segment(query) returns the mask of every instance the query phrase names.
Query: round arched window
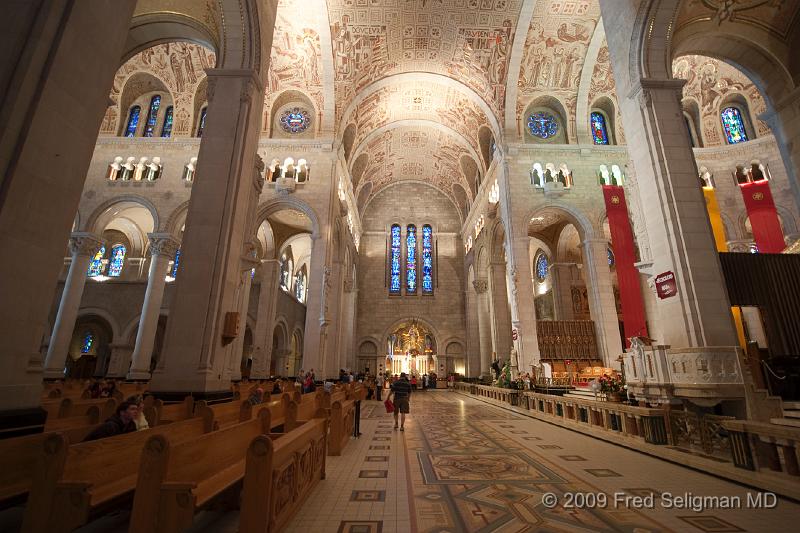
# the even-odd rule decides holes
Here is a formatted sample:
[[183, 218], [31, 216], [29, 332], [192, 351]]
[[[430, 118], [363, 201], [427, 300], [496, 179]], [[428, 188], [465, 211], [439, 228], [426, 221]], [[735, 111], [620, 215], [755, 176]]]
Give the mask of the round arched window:
[[536, 112], [528, 117], [527, 125], [529, 132], [534, 136], [543, 139], [548, 139], [554, 136], [558, 133], [558, 122], [552, 114], [545, 112]]
[[280, 118], [280, 123], [282, 127], [287, 133], [296, 134], [306, 131], [311, 121], [310, 117], [307, 111], [298, 107], [297, 107], [284, 111]]
[[537, 281], [541, 283], [547, 278], [548, 272], [549, 262], [546, 255], [542, 252], [536, 257], [535, 269]]

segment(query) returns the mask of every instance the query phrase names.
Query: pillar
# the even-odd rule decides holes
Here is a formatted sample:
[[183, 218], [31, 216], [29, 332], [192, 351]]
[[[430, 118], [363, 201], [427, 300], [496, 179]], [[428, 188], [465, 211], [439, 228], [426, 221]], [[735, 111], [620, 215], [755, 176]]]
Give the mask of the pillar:
[[240, 292], [238, 296], [239, 302], [239, 315], [241, 318], [241, 325], [239, 334], [234, 342], [233, 353], [231, 360], [231, 379], [235, 381], [242, 380], [241, 369], [243, 358], [243, 354], [245, 333], [247, 321], [253, 274], [252, 270], [258, 264], [258, 260], [253, 257], [248, 261], [243, 259], [243, 266], [241, 288]]
[[489, 267], [490, 292], [492, 327], [492, 349], [503, 362], [508, 361], [512, 345], [511, 338], [511, 325], [507, 285], [506, 267], [505, 263], [492, 263]]
[[[69, 238], [115, 73], [119, 67], [136, 0], [81, 2], [56, 1], [32, 4], [21, 2], [4, 3], [2, 27], [6, 43], [15, 42], [0, 69], [0, 76], [6, 81], [0, 99], [4, 115], [0, 139], [0, 250], [26, 260], [0, 260], [0, 301], [14, 303], [0, 306], [0, 333], [3, 340], [0, 356], [0, 428], [16, 425], [37, 426], [43, 419], [43, 411], [39, 410], [43, 366], [40, 348], [51, 308], [55, 288], [63, 265], [65, 241]], [[47, 213], [47, 223], [42, 222], [42, 213]]]
[[171, 308], [162, 358], [152, 377], [150, 390], [164, 398], [182, 398], [189, 392], [200, 398], [230, 397], [230, 363], [234, 345], [230, 336], [239, 307], [236, 298], [241, 278], [242, 258], [254, 232], [255, 214], [264, 164], [256, 154], [263, 106], [263, 87], [254, 70], [208, 69], [208, 79], [210, 104], [198, 157], [202, 162], [192, 192], [181, 249], [181, 274], [176, 282], [175, 298]]
[[140, 317], [131, 366], [127, 376], [128, 380], [149, 380], [151, 361], [160, 313], [169, 261], [173, 258], [181, 243], [169, 233], [151, 233], [149, 236], [151, 257], [146, 291]]
[[577, 272], [577, 265], [574, 263], [553, 263], [550, 268], [549, 273], [551, 281], [551, 288], [554, 310], [554, 320], [575, 320], [572, 299], [572, 290], [573, 280], [579, 279]]
[[773, 105], [772, 109], [757, 117], [766, 122], [774, 136], [786, 170], [788, 179], [794, 198], [796, 208], [800, 210], [800, 173], [800, 142], [796, 142], [800, 137], [800, 88], [796, 88]]
[[134, 345], [125, 342], [119, 343], [110, 343], [109, 347], [111, 351], [110, 360], [107, 371], [106, 377], [111, 378], [125, 378], [133, 355]]
[[[253, 357], [253, 363], [251, 371], [251, 379], [267, 379], [270, 375], [271, 359], [276, 356], [272, 352], [272, 343], [273, 327], [278, 291], [279, 263], [277, 259], [262, 260], [259, 291], [258, 310], [253, 335], [254, 344]], [[276, 367], [276, 371], [281, 370]]]
[[[659, 343], [674, 347], [735, 346], [737, 342], [727, 294], [702, 192], [697, 183], [697, 168], [683, 119], [680, 101], [684, 80], [642, 79], [621, 105], [626, 135], [641, 141], [628, 146], [636, 172], [643, 217], [649, 236], [652, 264], [651, 276], [670, 271], [674, 272], [678, 288], [676, 297], [657, 300], [657, 316], [648, 318], [655, 331], [649, 332]], [[622, 68], [622, 63], [614, 61], [615, 72]]]
[[618, 358], [623, 352], [619, 331], [619, 326], [610, 268], [608, 262], [608, 243], [604, 238], [584, 239], [582, 245], [583, 249], [584, 269], [590, 312], [595, 328], [599, 354], [607, 367], [619, 368]]
[[492, 349], [491, 328], [489, 309], [488, 297], [487, 293], [488, 289], [488, 281], [484, 279], [477, 279], [473, 281], [473, 285], [476, 295], [478, 322], [480, 354], [480, 371], [477, 375], [482, 375], [491, 372], [490, 366], [492, 362], [491, 353]]
[[49, 345], [45, 363], [44, 379], [62, 379], [64, 375], [64, 369], [70, 343], [73, 333], [87, 276], [88, 267], [93, 256], [103, 243], [98, 237], [93, 234], [84, 232], [76, 232], [71, 235], [69, 245], [72, 258], [62, 294]]

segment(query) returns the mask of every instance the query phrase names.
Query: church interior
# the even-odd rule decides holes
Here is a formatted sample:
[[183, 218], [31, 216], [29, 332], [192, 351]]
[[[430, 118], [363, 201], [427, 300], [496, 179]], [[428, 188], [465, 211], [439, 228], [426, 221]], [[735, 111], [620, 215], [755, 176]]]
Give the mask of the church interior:
[[[0, 322], [0, 531], [38, 531], [308, 531], [337, 533], [540, 531], [779, 531], [800, 517], [800, 48], [800, 1], [764, 0], [8, 0], [0, 27]], [[410, 412], [398, 429], [405, 380], [411, 385]]]

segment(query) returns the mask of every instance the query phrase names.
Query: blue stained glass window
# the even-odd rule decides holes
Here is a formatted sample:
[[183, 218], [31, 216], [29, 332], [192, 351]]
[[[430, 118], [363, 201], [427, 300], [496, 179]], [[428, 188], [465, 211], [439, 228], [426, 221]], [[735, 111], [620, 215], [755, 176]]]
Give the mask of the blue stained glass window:
[[126, 247], [121, 244], [117, 244], [112, 247], [108, 269], [108, 276], [113, 277], [119, 277], [123, 268], [126, 254]]
[[615, 257], [613, 252], [609, 247], [607, 250], [608, 265], [612, 268], [615, 264]]
[[94, 343], [94, 335], [89, 330], [84, 333], [83, 341], [81, 347], [81, 354], [88, 354], [91, 350]]
[[594, 144], [599, 145], [608, 145], [609, 143], [605, 118], [603, 114], [598, 112], [592, 112], [590, 116], [591, 127]]
[[164, 122], [162, 127], [161, 138], [171, 137], [171, 133], [173, 125], [173, 106], [170, 106], [166, 109]]
[[406, 289], [407, 293], [416, 293], [417, 287], [417, 242], [416, 227], [412, 225], [407, 226], [406, 245], [406, 250], [407, 254], [406, 261]]
[[748, 140], [742, 116], [740, 110], [734, 107], [726, 107], [721, 113], [721, 119], [727, 140], [729, 144], [735, 144], [746, 141]]
[[202, 136], [204, 129], [207, 112], [207, 107], [204, 107], [201, 111], [198, 128], [197, 135], [197, 137], [202, 137]]
[[87, 277], [94, 277], [102, 275], [104, 270], [103, 259], [105, 255], [105, 247], [101, 246], [89, 264], [89, 268], [87, 272]]
[[178, 249], [175, 254], [173, 265], [171, 270], [170, 275], [173, 279], [176, 278], [179, 266], [180, 261], [181, 251], [182, 250]]
[[432, 228], [428, 225], [424, 225], [422, 231], [422, 287], [423, 293], [433, 293], [432, 263]]
[[129, 112], [129, 116], [126, 128], [125, 137], [134, 137], [137, 129], [138, 124], [141, 111], [140, 106], [133, 106]]
[[537, 280], [542, 283], [547, 277], [548, 273], [548, 269], [549, 263], [547, 257], [544, 253], [540, 253], [537, 258], [535, 267]]
[[282, 114], [279, 121], [284, 131], [292, 134], [305, 132], [310, 124], [310, 117], [307, 111], [296, 106], [295, 108], [287, 110]]
[[399, 225], [393, 225], [391, 228], [391, 239], [390, 262], [390, 293], [399, 293], [401, 288], [401, 257], [401, 230]]
[[154, 95], [151, 100], [147, 120], [143, 134], [144, 137], [152, 137], [154, 133], [161, 101], [161, 97], [158, 95]]
[[545, 112], [538, 112], [531, 115], [528, 120], [527, 125], [531, 135], [543, 139], [547, 139], [556, 135], [558, 131], [558, 124], [555, 118], [552, 114]]

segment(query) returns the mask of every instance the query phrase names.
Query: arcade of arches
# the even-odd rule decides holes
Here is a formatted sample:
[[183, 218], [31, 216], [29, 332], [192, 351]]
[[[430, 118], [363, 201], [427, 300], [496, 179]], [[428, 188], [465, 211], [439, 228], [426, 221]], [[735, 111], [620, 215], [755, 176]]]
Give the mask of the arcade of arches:
[[[800, 270], [800, 62], [800, 3], [761, 0], [369, 0], [126, 0], [82, 2], [12, 2], [0, 36], [0, 254], [0, 429], [43, 428], [42, 383], [50, 380], [105, 378], [142, 382], [161, 399], [225, 400], [237, 384], [314, 370], [317, 380], [338, 377], [341, 368], [356, 373], [428, 375], [490, 384], [497, 379], [493, 366], [538, 385], [598, 400], [587, 384], [603, 374], [625, 377], [630, 408], [677, 410], [686, 417], [734, 417], [762, 432], [750, 442], [792, 497], [798, 497], [799, 385], [779, 378], [800, 369], [800, 293], [786, 279]], [[516, 419], [534, 434], [548, 425], [438, 391], [412, 406], [413, 414], [444, 422], [458, 401], [482, 420]], [[420, 459], [422, 471], [390, 468], [413, 484], [452, 474], [461, 467]], [[349, 484], [360, 447], [328, 462], [339, 483]], [[456, 430], [497, 444], [504, 427], [476, 421], [474, 436], [463, 423]], [[434, 445], [412, 418], [406, 448]], [[367, 432], [381, 432], [379, 404], [362, 411]], [[478, 530], [498, 522], [466, 523], [451, 501], [454, 530]], [[397, 504], [381, 527], [404, 531]], [[755, 442], [781, 442], [765, 453]], [[526, 524], [525, 512], [508, 518]], [[485, 493], [480, 504], [501, 496]]]

